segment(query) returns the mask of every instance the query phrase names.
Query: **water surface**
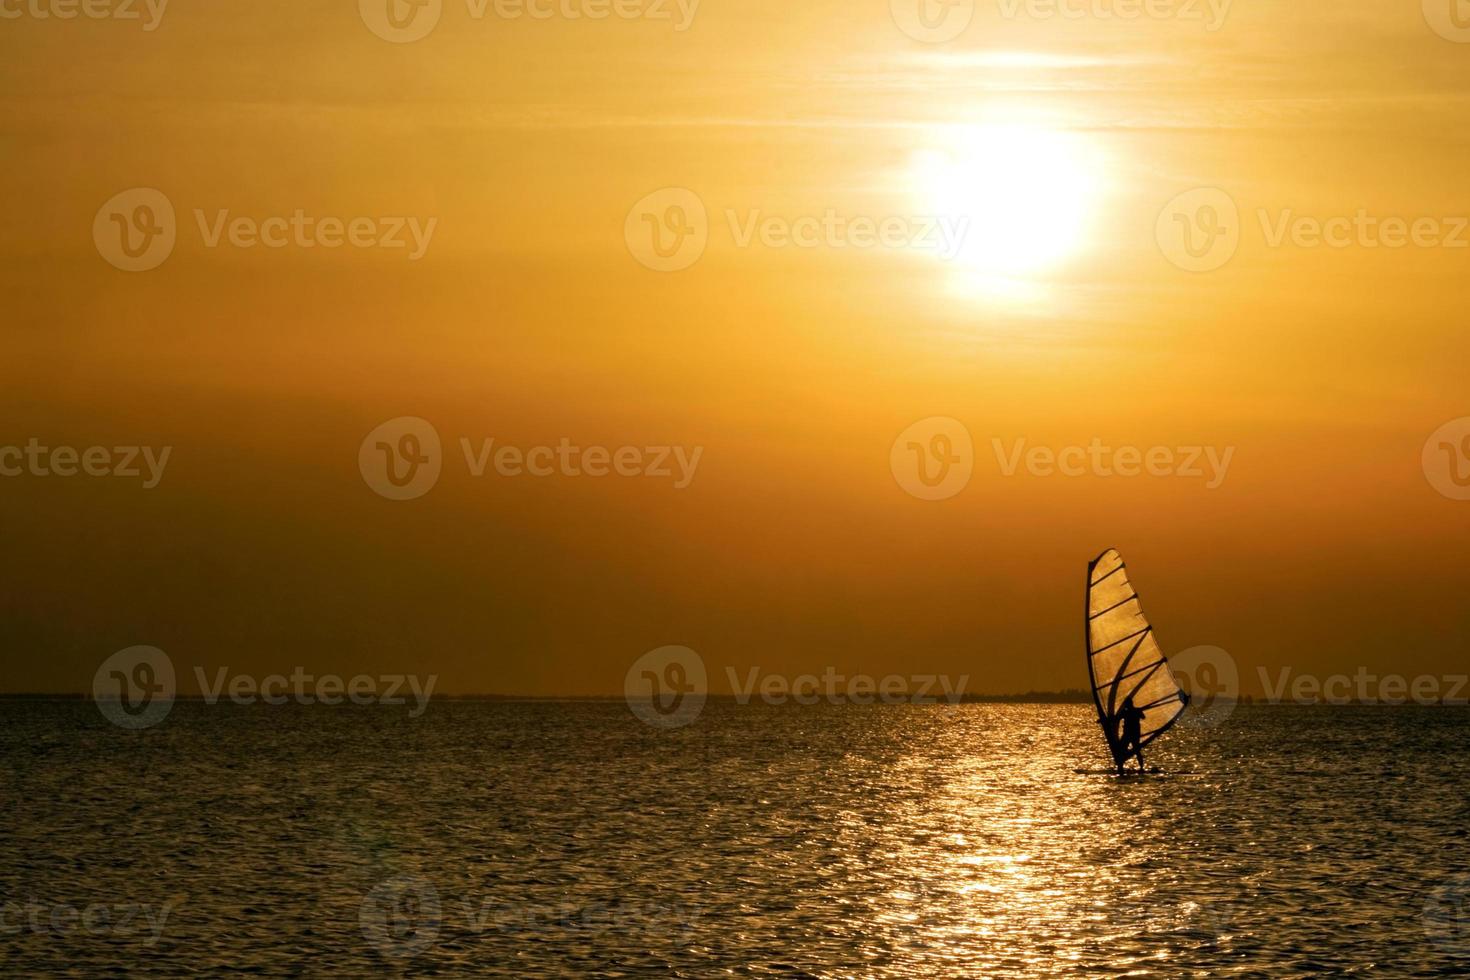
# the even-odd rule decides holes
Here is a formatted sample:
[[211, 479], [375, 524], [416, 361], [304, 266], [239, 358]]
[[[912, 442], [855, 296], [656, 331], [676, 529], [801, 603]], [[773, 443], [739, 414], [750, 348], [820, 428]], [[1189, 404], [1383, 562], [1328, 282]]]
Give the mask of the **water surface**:
[[1435, 975], [1470, 971], [1470, 804], [1470, 708], [1244, 706], [1216, 729], [1177, 728], [1150, 760], [1169, 774], [1130, 782], [1074, 772], [1104, 765], [1091, 708], [1071, 705], [760, 706], [711, 701], [695, 725], [673, 731], [643, 726], [622, 704], [436, 702], [417, 720], [397, 708], [178, 704], [159, 727], [133, 733], [110, 726], [89, 703], [0, 703], [5, 814], [0, 862], [0, 958], [8, 975], [356, 974], [558, 976], [1042, 977], [1116, 975]]

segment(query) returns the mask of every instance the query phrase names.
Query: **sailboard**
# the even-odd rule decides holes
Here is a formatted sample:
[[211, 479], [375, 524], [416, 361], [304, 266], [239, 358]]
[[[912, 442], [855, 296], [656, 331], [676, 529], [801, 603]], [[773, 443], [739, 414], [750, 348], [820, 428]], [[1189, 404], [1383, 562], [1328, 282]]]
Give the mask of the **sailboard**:
[[1135, 755], [1134, 747], [1123, 745], [1121, 712], [1129, 698], [1142, 714], [1136, 750], [1140, 752], [1177, 722], [1190, 700], [1170, 669], [1152, 628], [1144, 615], [1137, 592], [1130, 582], [1124, 561], [1117, 551], [1110, 548], [1088, 564], [1086, 599], [1086, 651], [1092, 693], [1101, 727], [1118, 771]]

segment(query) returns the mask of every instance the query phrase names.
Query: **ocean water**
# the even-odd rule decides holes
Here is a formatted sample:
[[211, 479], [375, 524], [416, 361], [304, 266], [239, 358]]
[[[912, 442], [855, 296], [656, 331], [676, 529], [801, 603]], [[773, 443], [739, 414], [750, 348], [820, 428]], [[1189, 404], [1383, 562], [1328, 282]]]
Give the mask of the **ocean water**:
[[712, 701], [692, 726], [665, 730], [642, 725], [622, 703], [434, 703], [416, 720], [404, 708], [177, 704], [162, 725], [135, 733], [111, 726], [86, 702], [0, 702], [3, 847], [0, 851], [0, 972], [7, 976], [364, 975], [926, 977], [1448, 975], [1470, 971], [1470, 708], [1242, 706], [1215, 728], [1176, 728], [1149, 758], [1166, 773], [1127, 781], [1074, 771], [1105, 767], [1091, 708], [1076, 705], [758, 706]]

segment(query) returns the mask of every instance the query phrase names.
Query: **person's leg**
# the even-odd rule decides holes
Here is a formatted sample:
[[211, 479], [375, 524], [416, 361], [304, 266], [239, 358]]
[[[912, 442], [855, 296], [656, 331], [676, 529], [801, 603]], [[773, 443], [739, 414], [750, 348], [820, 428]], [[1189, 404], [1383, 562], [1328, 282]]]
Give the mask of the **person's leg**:
[[1145, 772], [1146, 768], [1141, 747], [1136, 750], [1136, 754], [1138, 759], [1140, 773]]

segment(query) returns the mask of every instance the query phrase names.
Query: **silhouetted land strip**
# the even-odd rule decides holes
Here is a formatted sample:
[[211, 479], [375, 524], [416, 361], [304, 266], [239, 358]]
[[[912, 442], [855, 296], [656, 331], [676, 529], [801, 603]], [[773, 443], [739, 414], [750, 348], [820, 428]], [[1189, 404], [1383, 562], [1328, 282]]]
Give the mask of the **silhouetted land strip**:
[[[1435, 706], [1464, 707], [1470, 704], [1464, 697], [1429, 700], [1401, 699], [1397, 700], [1373, 699], [1343, 701], [1280, 699], [1274, 700], [1263, 696], [1241, 695], [1234, 700], [1239, 705], [1292, 706]], [[984, 693], [966, 693], [955, 698], [955, 703], [1040, 704], [1091, 704], [1091, 696], [1081, 688], [1056, 691], [1030, 691], [1018, 694]], [[593, 703], [619, 703], [626, 700], [623, 695], [562, 695], [442, 694], [435, 692], [430, 701], [532, 703], [580, 702]], [[91, 693], [65, 693], [21, 692], [0, 695], [0, 701], [93, 701]], [[803, 692], [802, 698], [816, 697], [818, 703], [908, 703], [908, 699], [902, 696], [886, 701], [878, 694], [863, 695], [866, 701], [844, 693], [832, 694]], [[760, 695], [709, 694], [706, 699], [711, 702], [762, 703], [767, 700]], [[182, 694], [174, 697], [174, 702], [233, 703], [230, 697], [223, 695], [210, 699], [202, 695]], [[930, 696], [919, 703], [951, 704], [949, 698], [941, 694]], [[779, 703], [800, 705], [793, 694], [787, 693]], [[351, 701], [346, 695], [335, 695], [342, 705], [352, 705]]]

